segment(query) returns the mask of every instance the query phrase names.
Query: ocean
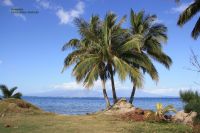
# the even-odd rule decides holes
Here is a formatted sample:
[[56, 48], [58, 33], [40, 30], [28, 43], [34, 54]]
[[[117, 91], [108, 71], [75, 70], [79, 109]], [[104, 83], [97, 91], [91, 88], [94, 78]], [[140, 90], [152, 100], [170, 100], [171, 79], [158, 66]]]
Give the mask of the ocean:
[[[105, 102], [103, 98], [73, 98], [53, 97], [23, 97], [23, 99], [39, 107], [45, 111], [59, 114], [74, 115], [79, 115], [88, 113], [92, 113], [98, 111], [99, 111], [105, 108]], [[133, 105], [140, 108], [147, 109], [155, 110], [156, 106], [156, 103], [160, 102], [161, 103], [165, 106], [168, 105], [172, 105], [179, 111], [183, 109], [183, 104], [180, 98], [135, 98], [134, 101]]]

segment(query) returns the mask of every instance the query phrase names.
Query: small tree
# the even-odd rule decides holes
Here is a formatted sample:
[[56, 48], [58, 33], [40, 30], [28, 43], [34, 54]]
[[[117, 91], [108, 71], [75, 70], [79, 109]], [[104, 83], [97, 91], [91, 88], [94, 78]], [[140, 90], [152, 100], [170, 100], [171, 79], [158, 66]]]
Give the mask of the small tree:
[[174, 112], [176, 112], [176, 109], [172, 106], [174, 105], [169, 105], [165, 107], [162, 107], [164, 106], [160, 103], [157, 103], [156, 106], [156, 110], [155, 115], [159, 117], [161, 119], [162, 119], [166, 120], [164, 116], [165, 114], [171, 111]]
[[189, 91], [180, 91], [180, 96], [183, 102], [186, 103], [184, 107], [184, 111], [188, 113], [192, 111], [198, 112], [197, 113], [197, 119], [200, 120], [200, 95], [196, 90], [195, 92], [191, 90], [187, 90]]
[[17, 88], [18, 87], [14, 87], [10, 89], [7, 89], [9, 88], [5, 85], [0, 85], [0, 89], [3, 95], [3, 97], [4, 99], [9, 98], [14, 98], [21, 99], [22, 95], [20, 92], [18, 92], [14, 94], [14, 92]]

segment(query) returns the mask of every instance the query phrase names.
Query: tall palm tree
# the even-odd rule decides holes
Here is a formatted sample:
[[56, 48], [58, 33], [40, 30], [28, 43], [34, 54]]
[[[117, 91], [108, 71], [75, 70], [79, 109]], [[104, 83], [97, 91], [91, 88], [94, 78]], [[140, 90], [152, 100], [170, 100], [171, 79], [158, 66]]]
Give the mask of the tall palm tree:
[[119, 79], [124, 80], [125, 80], [126, 77], [128, 73], [129, 74], [135, 77], [136, 80], [137, 78], [138, 84], [142, 79], [142, 77], [140, 71], [134, 67], [133, 67], [130, 65], [124, 60], [123, 59], [121, 55], [124, 53], [128, 52], [130, 49], [124, 47], [122, 42], [127, 35], [127, 31], [121, 28], [122, 23], [125, 21], [126, 17], [125, 15], [117, 24], [117, 18], [116, 14], [112, 13], [107, 13], [102, 24], [102, 31], [99, 37], [98, 37], [100, 41], [95, 43], [100, 44], [101, 49], [103, 58], [104, 62], [107, 64], [106, 67], [108, 71], [108, 77], [110, 77], [111, 81], [112, 90], [114, 103], [116, 103], [118, 99], [117, 98], [114, 81], [114, 75], [115, 71], [118, 73], [119, 77]]
[[[123, 30], [121, 28], [121, 24], [125, 21], [126, 17], [125, 15], [119, 22], [118, 24], [116, 21], [117, 17], [116, 14], [112, 13], [107, 13], [107, 14], [104, 19], [102, 26], [102, 39], [101, 37], [104, 47], [105, 51], [104, 52], [105, 61], [107, 64], [107, 66], [106, 66], [109, 73], [108, 72], [111, 82], [112, 91], [113, 97], [113, 102], [116, 103], [118, 99], [117, 98], [117, 97], [114, 80], [114, 70], [116, 67], [116, 61], [114, 61], [114, 58], [116, 58], [116, 52], [117, 54], [116, 47], [118, 42], [116, 42], [116, 39], [119, 39], [120, 35], [123, 34]], [[121, 78], [123, 79], [124, 78], [121, 74]], [[118, 72], [121, 73], [122, 71]], [[118, 68], [117, 70], [119, 70]]]
[[[180, 15], [177, 23], [179, 26], [183, 26], [183, 25], [194, 17], [200, 10], [200, 0], [194, 0]], [[199, 17], [192, 31], [191, 36], [195, 39], [197, 39], [200, 33], [200, 17]]]
[[102, 83], [102, 87], [104, 98], [105, 99], [107, 108], [111, 107], [110, 106], [110, 102], [109, 99], [107, 95], [105, 83], [106, 83], [107, 76], [106, 75], [105, 64], [100, 60], [100, 56], [94, 54], [98, 52], [98, 48], [95, 42], [97, 40], [97, 36], [99, 36], [100, 26], [100, 21], [98, 16], [92, 16], [90, 23], [89, 23], [82, 19], [77, 18], [74, 22], [78, 28], [79, 34], [81, 35], [81, 39], [72, 39], [67, 43], [63, 46], [63, 51], [69, 49], [69, 48], [73, 48], [74, 50], [65, 58], [63, 71], [68, 67], [72, 65], [75, 65], [73, 70], [73, 74], [76, 78], [76, 81], [79, 82], [83, 81], [84, 86], [88, 88], [92, 86], [95, 81], [100, 77], [100, 79]]
[[[131, 46], [135, 44], [133, 42], [137, 37], [139, 44], [140, 53], [136, 52], [133, 51], [134, 55], [131, 57], [135, 60], [134, 61], [130, 61], [131, 64], [139, 69], [141, 69], [149, 74], [153, 80], [158, 81], [159, 77], [156, 69], [152, 62], [152, 58], [153, 59], [162, 64], [167, 68], [169, 68], [172, 63], [172, 61], [169, 56], [164, 53], [162, 49], [162, 43], [167, 41], [167, 36], [166, 31], [167, 33], [167, 28], [162, 24], [155, 23], [155, 20], [158, 18], [154, 15], [145, 15], [144, 11], [140, 11], [139, 13], [135, 13], [131, 8], [130, 18], [130, 22], [131, 26], [129, 32], [130, 36], [128, 38], [126, 43], [127, 47], [133, 47]], [[129, 102], [132, 103], [134, 98], [136, 88], [135, 81], [134, 77], [130, 77], [133, 83], [133, 87]]]
[[0, 85], [0, 89], [3, 95], [3, 98], [14, 98], [21, 99], [22, 95], [20, 92], [18, 92], [14, 94], [14, 92], [17, 88], [18, 87], [14, 87], [10, 89], [7, 89], [9, 88], [5, 85]]
[[[88, 87], [92, 86], [95, 80], [96, 81], [99, 76], [102, 82], [103, 88], [105, 88], [105, 82], [107, 78], [111, 77], [111, 81], [114, 86], [114, 78], [112, 78], [115, 70], [117, 72], [121, 80], [125, 80], [127, 73], [138, 79], [138, 82], [142, 77], [138, 70], [131, 66], [119, 56], [121, 51], [125, 52], [127, 51], [125, 47], [120, 46], [117, 40], [123, 40], [124, 31], [120, 28], [124, 18], [118, 23], [116, 23], [116, 15], [112, 13], [108, 13], [103, 21], [99, 21], [98, 16], [93, 16], [89, 24], [82, 19], [76, 19], [76, 24], [79, 30], [81, 36], [81, 40], [75, 39], [70, 40], [64, 47], [65, 50], [69, 46], [73, 46], [76, 50], [71, 53], [66, 57], [65, 62], [65, 68], [73, 64], [76, 64], [73, 70], [73, 74], [74, 74], [78, 82], [83, 81], [84, 85]], [[115, 98], [116, 93], [114, 88], [113, 94], [113, 98]]]

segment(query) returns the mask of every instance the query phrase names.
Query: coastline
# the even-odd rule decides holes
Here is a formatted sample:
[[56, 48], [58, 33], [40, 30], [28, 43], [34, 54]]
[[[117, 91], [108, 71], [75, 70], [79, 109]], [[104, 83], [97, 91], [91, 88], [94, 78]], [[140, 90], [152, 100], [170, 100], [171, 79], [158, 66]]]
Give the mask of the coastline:
[[[14, 103], [8, 104], [1, 104], [4, 102], [0, 100], [0, 112], [1, 116], [0, 123], [0, 132], [21, 133], [33, 132], [36, 133], [46, 132], [51, 133], [62, 133], [64, 132], [75, 133], [79, 132], [84, 133], [116, 133], [120, 132], [127, 133], [132, 133], [130, 132], [139, 133], [141, 132], [148, 133], [150, 132], [163, 133], [164, 130], [167, 133], [175, 132], [173, 133], [182, 133], [186, 132], [188, 133], [192, 133], [192, 128], [188, 126], [181, 124], [177, 124], [166, 122], [165, 123], [159, 122], [137, 121], [133, 121], [122, 119], [121, 117], [113, 115], [107, 115], [101, 112], [96, 112], [95, 114], [81, 115], [63, 115], [45, 112], [29, 104], [30, 107], [26, 107], [26, 104], [19, 104], [20, 106], [23, 105], [23, 107], [18, 108]], [[2, 111], [5, 111], [5, 108], [7, 108], [5, 114], [3, 115]], [[20, 99], [16, 102], [18, 105], [18, 101], [20, 102]], [[13, 102], [15, 103], [15, 101], [11, 101]]]

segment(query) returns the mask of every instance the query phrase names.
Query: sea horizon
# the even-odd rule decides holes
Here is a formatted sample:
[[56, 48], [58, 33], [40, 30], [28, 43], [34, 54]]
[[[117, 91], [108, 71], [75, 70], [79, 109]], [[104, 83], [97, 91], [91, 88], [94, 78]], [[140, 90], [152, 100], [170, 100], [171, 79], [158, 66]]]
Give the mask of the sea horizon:
[[[48, 97], [30, 96], [25, 96], [21, 98], [29, 102], [45, 111], [54, 113], [58, 114], [75, 115], [80, 115], [97, 112], [105, 109], [106, 108], [106, 104], [105, 103], [104, 98], [100, 97]], [[183, 104], [184, 104], [179, 97], [136, 97], [133, 102], [133, 106], [137, 107], [135, 108], [140, 108], [150, 110], [154, 110], [155, 112], [157, 102], [158, 103], [162, 103], [164, 105], [162, 106], [172, 105], [179, 111], [183, 109]], [[113, 103], [113, 99], [111, 97], [109, 102]], [[130, 98], [126, 97], [125, 97], [127, 101]], [[121, 99], [120, 97], [117, 99]]]
[[[96, 98], [105, 99], [102, 97], [75, 97], [61, 96], [30, 96], [32, 95], [28, 96], [30, 95], [24, 95], [26, 96], [22, 96], [22, 98], [27, 97], [33, 97], [48, 98]], [[172, 97], [166, 96], [157, 96], [159, 97], [154, 96], [150, 96], [148, 97], [134, 97], [137, 98], [181, 98], [178, 96], [170, 96]], [[118, 97], [118, 99], [125, 98], [130, 98], [128, 97]], [[109, 99], [114, 99], [111, 97], [109, 97]]]

